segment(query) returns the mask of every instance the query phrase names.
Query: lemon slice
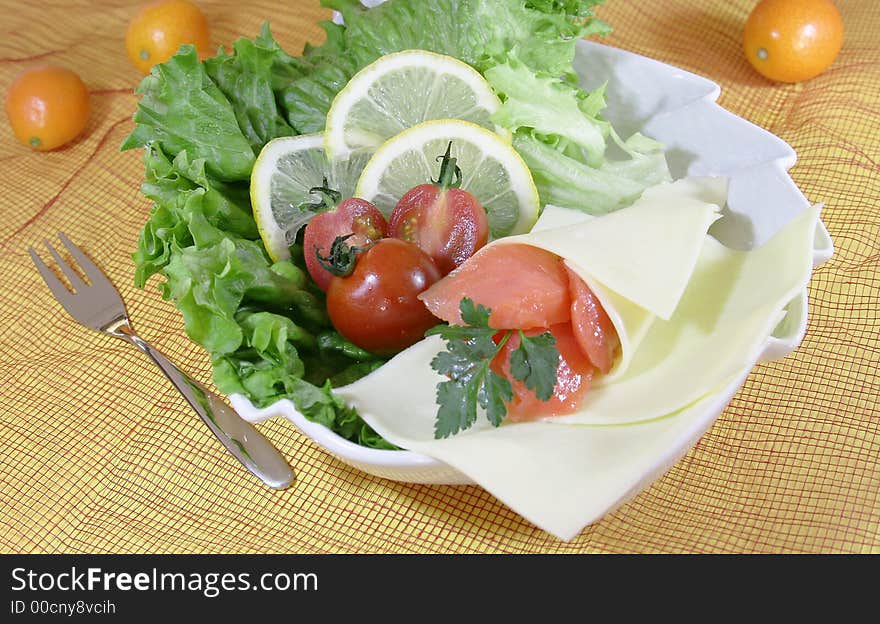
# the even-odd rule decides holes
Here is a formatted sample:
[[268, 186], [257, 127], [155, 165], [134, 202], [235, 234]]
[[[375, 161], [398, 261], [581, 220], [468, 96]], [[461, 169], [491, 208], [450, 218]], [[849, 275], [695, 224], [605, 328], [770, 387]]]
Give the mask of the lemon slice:
[[475, 124], [458, 120], [432, 120], [413, 126], [390, 139], [379, 148], [366, 165], [357, 184], [355, 194], [372, 202], [388, 217], [398, 201], [411, 187], [437, 179], [439, 168], [437, 157], [444, 154], [448, 143], [452, 141], [451, 152], [462, 171], [461, 188], [471, 193], [486, 209], [491, 239], [530, 231], [540, 213], [539, 197], [529, 169], [516, 151], [497, 134]]
[[255, 162], [251, 177], [250, 194], [255, 219], [265, 247], [273, 261], [290, 258], [289, 247], [293, 242], [299, 229], [310, 220], [314, 213], [300, 210], [298, 206], [303, 202], [316, 199], [308, 190], [322, 185], [323, 177], [327, 177], [329, 187], [340, 192], [343, 198], [351, 197], [359, 174], [370, 157], [370, 153], [352, 152], [347, 158], [330, 161], [326, 158], [322, 133], [274, 139], [265, 145]]
[[359, 71], [336, 96], [327, 115], [325, 129], [325, 143], [328, 155], [332, 158], [338, 158], [353, 150], [363, 148], [373, 151], [386, 140], [406, 129], [423, 121], [435, 119], [460, 119], [472, 122], [484, 127], [506, 133], [491, 122], [490, 117], [502, 104], [482, 75], [470, 66], [455, 58], [421, 50], [410, 50], [386, 55]]

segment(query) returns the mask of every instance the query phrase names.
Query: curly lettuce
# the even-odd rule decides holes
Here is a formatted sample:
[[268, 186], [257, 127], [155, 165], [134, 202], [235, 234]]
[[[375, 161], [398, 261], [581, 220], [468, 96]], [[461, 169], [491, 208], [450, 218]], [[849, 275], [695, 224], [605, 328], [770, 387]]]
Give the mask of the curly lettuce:
[[[671, 179], [662, 145], [638, 133], [623, 142], [600, 113], [605, 108], [604, 87], [589, 93], [567, 78], [530, 69], [512, 53], [505, 62], [495, 65], [483, 73], [502, 101], [502, 105], [492, 118], [495, 123], [509, 129], [513, 134], [513, 145], [529, 167], [543, 205], [551, 204], [580, 210], [595, 215], [603, 214], [626, 206], [638, 199], [646, 188]], [[608, 158], [608, 139], [624, 154], [625, 158], [613, 160]]]
[[209, 76], [205, 65], [198, 60], [195, 46], [187, 45], [168, 62], [154, 66], [151, 73], [139, 85], [136, 92], [142, 96], [133, 118], [138, 126], [124, 143], [122, 149], [140, 147], [157, 141], [166, 153], [175, 155], [186, 150], [192, 159], [204, 159], [207, 169], [219, 179], [229, 181], [248, 180], [255, 158], [253, 149], [239, 127], [232, 104]]
[[356, 0], [322, 0], [322, 4], [341, 13], [345, 25], [323, 24], [327, 34], [327, 44], [318, 48], [308, 48], [302, 58], [314, 68], [281, 91], [290, 123], [301, 133], [321, 131], [334, 95], [340, 91], [356, 71], [386, 54], [411, 49], [422, 49], [455, 57], [483, 71], [504, 60], [514, 49], [521, 61], [533, 70], [551, 74], [573, 76], [572, 64], [576, 41], [585, 35], [610, 33], [610, 26], [593, 16], [592, 8], [602, 0], [414, 0], [391, 0], [368, 10]]

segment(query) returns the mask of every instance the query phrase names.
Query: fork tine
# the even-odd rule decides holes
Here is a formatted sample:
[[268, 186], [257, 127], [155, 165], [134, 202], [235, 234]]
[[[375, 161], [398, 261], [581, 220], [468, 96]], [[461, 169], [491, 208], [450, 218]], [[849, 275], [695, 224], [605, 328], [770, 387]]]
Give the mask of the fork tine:
[[64, 233], [59, 231], [58, 236], [93, 285], [101, 281], [115, 290], [110, 281], [106, 276], [103, 271], [90, 260], [83, 251], [72, 242], [68, 238]]
[[36, 252], [33, 247], [29, 247], [29, 253], [37, 269], [43, 278], [49, 288], [58, 300], [66, 307], [71, 300], [72, 294], [67, 288], [55, 275], [43, 261]]
[[64, 274], [68, 278], [75, 292], [79, 292], [86, 287], [85, 283], [71, 266], [67, 263], [47, 240], [44, 240], [43, 243], [55, 260]]

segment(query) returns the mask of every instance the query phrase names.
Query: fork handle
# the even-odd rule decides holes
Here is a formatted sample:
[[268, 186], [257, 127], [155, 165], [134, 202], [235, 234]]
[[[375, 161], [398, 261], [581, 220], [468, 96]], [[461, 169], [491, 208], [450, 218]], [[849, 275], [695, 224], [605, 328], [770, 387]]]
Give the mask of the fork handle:
[[284, 489], [294, 482], [294, 474], [290, 466], [274, 445], [249, 423], [243, 419], [217, 395], [180, 370], [160, 352], [134, 333], [128, 326], [121, 326], [113, 334], [136, 346], [150, 357], [185, 398], [223, 445], [252, 473], [273, 489]]

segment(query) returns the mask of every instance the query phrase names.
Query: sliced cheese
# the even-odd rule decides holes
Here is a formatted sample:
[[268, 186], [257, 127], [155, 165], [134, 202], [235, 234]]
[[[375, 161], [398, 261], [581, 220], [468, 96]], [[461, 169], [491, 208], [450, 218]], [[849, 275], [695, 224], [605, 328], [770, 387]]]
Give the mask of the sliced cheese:
[[[470, 435], [456, 437], [447, 444], [417, 445], [419, 452], [430, 454], [462, 471], [512, 509], [539, 527], [563, 540], [573, 539], [587, 525], [601, 518], [605, 512], [621, 503], [647, 479], [657, 478], [702, 434], [713, 410], [719, 411], [716, 398], [708, 397], [670, 417], [642, 423], [613, 427], [590, 427], [562, 426], [544, 422], [525, 423], [493, 430], [480, 430]], [[725, 387], [729, 393], [735, 390], [729, 380]]]
[[617, 377], [599, 378], [576, 414], [555, 418], [557, 422], [588, 424], [611, 424], [638, 419], [651, 419], [675, 410], [707, 393], [723, 379], [735, 374], [745, 363], [757, 360], [766, 340], [784, 317], [787, 304], [799, 294], [810, 277], [812, 241], [819, 210], [810, 208], [797, 217], [783, 232], [758, 249], [747, 252], [728, 249], [708, 236], [690, 283], [672, 319], [652, 323], [625, 371]]
[[594, 217], [570, 209], [548, 206], [531, 233], [497, 240], [495, 244], [523, 243], [539, 247], [564, 258], [567, 265], [580, 276], [596, 295], [614, 325], [621, 344], [621, 356], [606, 377], [608, 381], [614, 380], [626, 371], [636, 350], [656, 317], [667, 319], [677, 305], [689, 281], [706, 238], [707, 229], [719, 216], [720, 207], [726, 202], [727, 178], [700, 177], [684, 179], [651, 187], [630, 207], [599, 217]]
[[[563, 539], [569, 539], [647, 477], [651, 467], [667, 466], [674, 448], [679, 453], [683, 436], [700, 434], [708, 414], [716, 413], [756, 362], [761, 346], [782, 317], [785, 306], [807, 283], [811, 270], [811, 252], [818, 210], [808, 209], [765, 246], [750, 252], [728, 250], [705, 234], [716, 210], [699, 205], [701, 181], [689, 181], [685, 184], [667, 185], [650, 199], [651, 211], [633, 205], [640, 219], [618, 216], [625, 211], [564, 226], [568, 236], [557, 227], [517, 238], [561, 254], [596, 290], [611, 317], [639, 335], [627, 368], [590, 390], [578, 413], [541, 422], [507, 424], [495, 429], [482, 417], [472, 428], [447, 439], [434, 440], [436, 385], [445, 379], [430, 368], [431, 359], [445, 346], [437, 336], [421, 341], [360, 381], [336, 391], [381, 435], [396, 445], [432, 456], [460, 470], [530, 521]], [[653, 267], [692, 262], [679, 300], [656, 287], [665, 277]], [[673, 232], [678, 225], [701, 230], [699, 243]], [[625, 256], [642, 271], [627, 271], [617, 266]], [[649, 230], [668, 241], [673, 245], [650, 244]], [[672, 270], [672, 281], [680, 279], [680, 271]], [[654, 280], [645, 280], [643, 272], [650, 272]]]
[[532, 233], [564, 227], [578, 225], [595, 218], [597, 218], [584, 212], [569, 208], [551, 205], [547, 205], [543, 210], [540, 217], [531, 230]]
[[[342, 392], [381, 435], [401, 446], [433, 457], [458, 469], [513, 510], [537, 526], [563, 540], [573, 539], [587, 525], [600, 519], [608, 510], [624, 502], [628, 496], [659, 476], [692, 445], [711, 423], [711, 417], [739, 386], [750, 368], [751, 364], [719, 391], [669, 417], [645, 422], [611, 427], [562, 425], [539, 421], [493, 428], [480, 422], [473, 428], [441, 441], [431, 441], [429, 427], [410, 410], [408, 400], [413, 383], [422, 378], [420, 373], [401, 384], [400, 378], [389, 378], [379, 385], [366, 384], [354, 391], [347, 389]], [[388, 383], [401, 390], [399, 402], [395, 402]]]
[[563, 257], [578, 272], [662, 319], [669, 319], [686, 287], [702, 247], [708, 227], [717, 219], [726, 194], [726, 180], [722, 178], [687, 178], [676, 182], [661, 184], [647, 189], [639, 200], [629, 207], [579, 224], [568, 224], [550, 229], [539, 229], [523, 235], [498, 240], [496, 244], [525, 243], [539, 247]]

